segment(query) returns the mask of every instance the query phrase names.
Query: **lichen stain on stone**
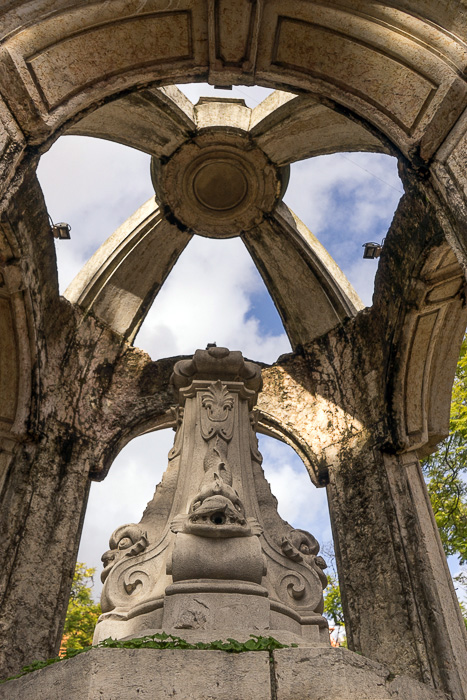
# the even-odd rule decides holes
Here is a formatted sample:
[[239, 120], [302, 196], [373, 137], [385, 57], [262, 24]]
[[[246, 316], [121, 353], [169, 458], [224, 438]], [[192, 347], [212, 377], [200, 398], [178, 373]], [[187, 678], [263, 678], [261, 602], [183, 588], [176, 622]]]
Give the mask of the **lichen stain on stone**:
[[142, 396], [147, 396], [152, 395], [163, 389], [167, 390], [173, 365], [169, 366], [160, 362], [150, 362], [144, 366], [140, 374], [138, 385], [139, 390]]
[[98, 383], [103, 393], [106, 393], [110, 387], [115, 369], [115, 365], [106, 359], [100, 364], [95, 368], [94, 372], [97, 378]]

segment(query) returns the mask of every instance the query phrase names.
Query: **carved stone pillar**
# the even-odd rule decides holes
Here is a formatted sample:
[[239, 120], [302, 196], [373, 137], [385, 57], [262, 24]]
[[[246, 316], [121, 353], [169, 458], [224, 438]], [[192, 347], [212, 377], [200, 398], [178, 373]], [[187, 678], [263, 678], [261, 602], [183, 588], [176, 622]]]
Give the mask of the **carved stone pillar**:
[[277, 502], [264, 478], [254, 427], [255, 418], [253, 410], [261, 384], [260, 367], [250, 362], [245, 362], [240, 352], [231, 352], [225, 348], [209, 347], [204, 351], [198, 350], [192, 360], [179, 361], [175, 366], [172, 381], [178, 396], [178, 426], [168, 468], [140, 523], [121, 526], [110, 538], [110, 550], [104, 554], [102, 606], [103, 613], [96, 628], [95, 641], [111, 636], [115, 638], [138, 635], [149, 630], [216, 630], [220, 632], [277, 630], [299, 635], [316, 644], [329, 644], [327, 621], [322, 617], [325, 562], [318, 556], [319, 546], [315, 538], [307, 532], [293, 529], [277, 514]]
[[[2, 493], [2, 507], [0, 511], [0, 523], [3, 535], [3, 547], [0, 557], [1, 578], [0, 583], [0, 673], [2, 678], [19, 671], [21, 667], [37, 659], [45, 659], [57, 654], [60, 644], [89, 487], [88, 469], [97, 447], [92, 443], [87, 444], [77, 435], [67, 443], [55, 425], [49, 425], [51, 438], [46, 438], [38, 444], [27, 443], [12, 456]], [[68, 446], [68, 450], [57, 450], [57, 444]]]
[[458, 700], [467, 697], [466, 649], [465, 630], [419, 464], [415, 454], [388, 455], [366, 443], [349, 447], [329, 470], [328, 494], [348, 639], [349, 648], [387, 665], [396, 673], [407, 673], [435, 686]]

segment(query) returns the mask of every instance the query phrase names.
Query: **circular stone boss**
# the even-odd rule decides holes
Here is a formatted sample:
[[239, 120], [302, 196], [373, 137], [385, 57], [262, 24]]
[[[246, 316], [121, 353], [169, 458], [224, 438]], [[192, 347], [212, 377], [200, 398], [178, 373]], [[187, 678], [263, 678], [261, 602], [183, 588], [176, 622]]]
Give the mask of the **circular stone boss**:
[[157, 201], [168, 217], [173, 219], [180, 225], [199, 235], [215, 238], [229, 238], [237, 236], [261, 223], [265, 215], [271, 213], [283, 196], [288, 178], [288, 168], [277, 168], [259, 148], [254, 145], [245, 135], [228, 133], [219, 129], [198, 135], [175, 151], [167, 160], [162, 161], [152, 158], [151, 173]]

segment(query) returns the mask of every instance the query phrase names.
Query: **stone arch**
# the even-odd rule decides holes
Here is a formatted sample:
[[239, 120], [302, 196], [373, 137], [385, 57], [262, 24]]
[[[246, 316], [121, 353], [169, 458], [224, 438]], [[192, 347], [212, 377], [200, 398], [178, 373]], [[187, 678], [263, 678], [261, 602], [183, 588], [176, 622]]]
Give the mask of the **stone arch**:
[[[29, 144], [41, 147], [66, 127], [70, 133], [93, 133], [102, 136], [94, 117], [107, 110], [111, 120], [126, 102], [145, 98], [144, 92], [114, 102], [114, 98], [154, 81], [207, 79], [251, 83], [254, 70], [255, 81], [309, 91], [314, 97], [281, 97], [282, 104], [263, 104], [253, 119], [252, 134], [265, 148], [278, 142], [287, 153], [287, 139], [278, 138], [284, 118], [296, 120], [295, 129], [311, 124], [310, 140], [316, 139], [315, 126], [320, 117], [334, 119], [322, 144], [308, 143], [305, 150], [292, 154], [294, 158], [330, 151], [343, 146], [386, 151], [396, 147], [417, 166], [431, 157], [461, 111], [465, 90], [458, 76], [464, 60], [461, 32], [458, 26], [454, 38], [441, 27], [442, 16], [430, 20], [441, 24], [429, 27], [408, 8], [390, 9], [366, 3], [363, 11], [357, 15], [346, 2], [338, 8], [319, 7], [312, 17], [299, 3], [289, 2], [286, 14], [273, 2], [261, 13], [239, 2], [227, 11], [220, 1], [203, 13], [203, 4], [189, 4], [175, 12], [161, 12], [157, 5], [138, 13], [131, 3], [115, 3], [110, 7], [59, 4], [53, 13], [43, 15], [40, 8], [28, 9], [20, 23], [17, 14], [4, 9], [7, 31], [4, 56], [10, 81], [5, 90], [3, 162], [13, 167], [21, 149]], [[306, 45], [320, 46], [323, 42], [369, 68], [363, 76], [339, 76], [326, 58], [308, 55], [303, 49]], [[123, 37], [135, 48], [141, 32], [147, 33], [149, 26], [160, 40], [151, 61], [143, 56], [155, 47], [139, 47], [131, 57], [124, 56], [115, 39]], [[245, 27], [238, 27], [238, 38], [233, 42], [226, 27], [247, 9], [249, 34], [241, 34]], [[309, 342], [317, 334], [303, 328], [293, 331], [294, 343]], [[446, 192], [445, 159], [437, 162], [437, 176]], [[128, 338], [135, 334], [139, 321], [132, 321], [122, 331]], [[179, 120], [184, 121], [185, 133], [190, 127], [190, 117], [179, 107]], [[344, 121], [352, 126], [343, 138], [335, 135]], [[403, 83], [405, 88], [395, 98], [388, 86]], [[90, 53], [85, 47], [94, 49], [90, 73], [84, 69]], [[154, 290], [145, 294], [139, 308], [146, 309]], [[118, 68], [108, 68], [103, 46]], [[377, 87], [371, 75], [378, 75], [383, 80]], [[168, 35], [178, 39], [178, 44], [165, 41]], [[107, 37], [115, 54], [104, 44]], [[120, 134], [105, 135], [121, 141]], [[314, 59], [313, 69], [305, 63]], [[94, 107], [107, 102], [99, 111]], [[358, 121], [371, 129], [367, 132]]]
[[465, 283], [464, 274], [450, 246], [445, 242], [431, 251], [423, 265], [420, 278], [414, 285], [414, 305], [405, 316], [400, 341], [401, 352], [398, 359], [401, 369], [398, 373], [393, 401], [396, 409], [401, 444], [409, 451], [416, 450], [421, 457], [432, 452], [440, 440], [447, 436], [449, 431], [449, 409], [451, 398], [451, 389], [458, 357], [458, 351], [467, 323], [464, 293]]
[[[236, 122], [231, 124], [248, 132], [252, 141], [262, 149], [271, 160], [281, 166], [310, 157], [341, 151], [358, 151], [389, 152], [388, 144], [359, 123], [332, 109], [313, 97], [276, 90], [253, 109], [240, 105], [236, 107]], [[150, 88], [137, 91], [105, 104], [70, 126], [65, 133], [102, 138], [128, 145], [160, 158], [169, 155], [198, 128], [209, 126], [208, 104], [204, 103], [194, 106], [175, 85], [161, 88]], [[229, 114], [220, 103], [216, 117], [229, 121]], [[299, 132], [300, 139], [295, 138]]]
[[[4, 56], [8, 85], [2, 85], [5, 97], [0, 116], [3, 126], [3, 163], [12, 173], [27, 145], [45, 146], [62, 131], [103, 135], [95, 116], [107, 110], [111, 122], [127, 103], [146, 99], [146, 92], [114, 102], [115, 98], [149, 83], [200, 79], [279, 85], [312, 93], [315, 97], [281, 97], [282, 105], [267, 100], [253, 116], [252, 135], [265, 149], [280, 142], [285, 154], [288, 150], [287, 138], [279, 139], [283, 119], [295, 119], [300, 130], [312, 124], [305, 149], [291, 155], [295, 159], [348, 147], [385, 151], [397, 148], [417, 166], [430, 158], [460, 113], [465, 93], [464, 83], [457, 77], [464, 60], [462, 34], [457, 25], [455, 39], [443, 29], [441, 13], [428, 25], [409, 8], [387, 8], [366, 2], [362, 12], [356, 13], [347, 2], [338, 7], [305, 8], [297, 2], [289, 2], [286, 11], [274, 2], [261, 9], [239, 1], [227, 9], [220, 1], [207, 9], [203, 3], [189, 3], [173, 12], [162, 12], [155, 1], [142, 12], [129, 3], [117, 2], [109, 6], [59, 3], [51, 14], [39, 7], [27, 9], [21, 19], [10, 6], [4, 10], [6, 30]], [[345, 71], [345, 60], [340, 63], [337, 72], [332, 57], [334, 51], [367, 68], [362, 74], [340, 75], [338, 70]], [[240, 14], [250, 19], [237, 27], [238, 37], [233, 41], [229, 27]], [[190, 128], [190, 116], [180, 104], [177, 109], [185, 131]], [[138, 40], [150, 30], [156, 44], [149, 46]], [[295, 343], [310, 339], [308, 332], [295, 334]], [[325, 131], [315, 129], [320, 118], [328, 122]], [[394, 84], [404, 86], [394, 94]], [[324, 41], [327, 51], [319, 55]], [[324, 143], [315, 143], [325, 133]], [[95, 107], [107, 102], [100, 111]]]
[[[380, 143], [360, 126], [309, 99], [276, 92], [253, 110], [240, 103], [217, 103], [214, 112], [211, 100], [193, 106], [175, 86], [168, 88], [148, 90], [108, 104], [86, 117], [71, 129], [70, 133], [103, 137], [151, 152], [155, 163], [160, 163], [178, 152], [195, 135], [210, 127], [227, 127], [248, 136], [248, 145], [256, 146], [269, 157], [275, 168], [288, 165], [291, 160], [329, 151], [342, 146], [375, 150]], [[281, 316], [292, 345], [304, 344], [327, 331], [346, 316], [353, 316], [363, 305], [341, 271], [317, 240], [285, 205], [281, 203], [276, 213], [242, 234], [242, 239], [262, 276]], [[96, 314], [116, 331], [132, 340], [162, 284], [191, 237], [191, 232], [176, 224], [165, 212], [163, 202], [159, 208], [150, 200], [111, 236], [87, 263], [65, 293], [69, 300]], [[295, 143], [295, 150], [287, 157], [288, 145]], [[298, 130], [304, 137], [298, 140], [294, 138]], [[306, 313], [313, 305], [314, 314]]]
[[[179, 256], [191, 239], [192, 233], [181, 230], [165, 218], [153, 200], [149, 200], [100, 247], [69, 286], [65, 293], [67, 300], [80, 305], [86, 312], [92, 311], [108, 325], [129, 340], [133, 340], [150, 306]], [[362, 307], [362, 303], [338, 267], [323, 247], [283, 203], [274, 218], [241, 237], [252, 256], [281, 315], [292, 345], [303, 344], [324, 333], [344, 318], [353, 315]], [[313, 304], [316, 312], [307, 316], [306, 311]]]
[[[177, 80], [276, 85], [311, 92], [384, 133], [407, 157], [428, 160], [462, 111], [466, 83], [458, 76], [464, 67], [463, 41], [432, 22], [428, 24], [410, 11], [377, 5], [366, 0], [358, 13], [347, 2], [339, 6], [307, 5], [291, 0], [285, 9], [280, 2], [250, 4], [244, 0], [226, 4], [220, 0], [212, 5], [187, 0], [174, 11], [161, 10], [158, 0], [153, 0], [140, 12], [136, 3], [70, 3], [63, 0], [50, 13], [40, 4], [20, 15], [11, 6], [2, 11], [5, 29], [2, 90], [4, 97], [0, 112], [3, 129], [3, 149], [7, 171], [12, 173], [20, 158], [18, 150], [27, 145], [41, 146], [68, 123], [117, 95], [152, 82], [172, 83]], [[366, 66], [364, 71], [351, 70], [350, 65]], [[337, 54], [344, 60], [333, 60]]]
[[[93, 133], [102, 136], [94, 116], [107, 110], [111, 120], [126, 101], [113, 99], [153, 81], [216, 79], [222, 75], [222, 81], [283, 85], [313, 93], [315, 98], [280, 98], [283, 104], [263, 104], [253, 118], [252, 134], [263, 147], [279, 142], [287, 153], [287, 140], [278, 138], [284, 117], [297, 120], [296, 129], [313, 124], [305, 150], [293, 154], [294, 159], [347, 147], [386, 151], [395, 146], [417, 165], [430, 158], [461, 111], [466, 87], [457, 75], [464, 61], [461, 32], [454, 38], [440, 25], [429, 27], [408, 8], [390, 9], [365, 2], [364, 12], [355, 13], [347, 2], [338, 8], [319, 6], [312, 11], [292, 1], [284, 12], [276, 2], [258, 10], [239, 1], [227, 10], [220, 1], [208, 9], [201, 3], [190, 3], [174, 12], [161, 12], [155, 1], [141, 13], [130, 3], [117, 2], [109, 6], [59, 3], [53, 13], [42, 13], [40, 7], [26, 9], [21, 21], [11, 7], [4, 9], [6, 34], [4, 56], [10, 83], [2, 86], [6, 100], [3, 104], [3, 163], [13, 169], [28, 143], [41, 147], [68, 126], [69, 133]], [[332, 60], [332, 49], [367, 68], [361, 75], [338, 75], [339, 70], [345, 70], [345, 60], [337, 71]], [[327, 121], [332, 114], [333, 124], [326, 127], [324, 143], [315, 145], [319, 116]], [[227, 27], [241, 14], [250, 20], [237, 28], [238, 35], [234, 42]], [[156, 43], [150, 46], [137, 40], [150, 29]], [[190, 115], [177, 106], [185, 131], [190, 128]], [[311, 339], [307, 331], [295, 333], [295, 343]], [[318, 55], [324, 41], [329, 58]], [[343, 137], [336, 136], [345, 121], [347, 128]], [[393, 85], [405, 86], [395, 96]], [[132, 51], [123, 52], [122, 39], [126, 44]], [[94, 111], [97, 105], [108, 102], [101, 110]], [[316, 55], [303, 49], [311, 45]], [[362, 129], [359, 120], [371, 131]]]

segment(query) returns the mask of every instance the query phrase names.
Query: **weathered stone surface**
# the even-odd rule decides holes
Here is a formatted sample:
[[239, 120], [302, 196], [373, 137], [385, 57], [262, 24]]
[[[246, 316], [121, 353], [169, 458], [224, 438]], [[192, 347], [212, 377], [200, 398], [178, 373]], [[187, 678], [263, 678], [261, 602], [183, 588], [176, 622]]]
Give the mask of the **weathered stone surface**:
[[[174, 360], [155, 363], [125, 342], [121, 330], [130, 338], [151, 297], [146, 275], [133, 302], [120, 295], [128, 317], [119, 319], [115, 294], [100, 288], [94, 316], [59, 298], [52, 241], [42, 198], [32, 175], [39, 156], [64, 129], [72, 128], [82, 116], [89, 132], [138, 146], [146, 133], [151, 152], [159, 157], [172, 153], [197, 121], [207, 127], [218, 119], [230, 129], [249, 129], [249, 136], [279, 167], [293, 159], [353, 146], [397, 154], [406, 191], [381, 255], [373, 307], [346, 321], [338, 308], [335, 326], [313, 324], [314, 303], [304, 304], [307, 272], [300, 263], [296, 292], [279, 290], [275, 297], [298, 352], [264, 371], [265, 388], [257, 416], [260, 430], [283, 437], [299, 451], [318, 485], [328, 484], [350, 642], [361, 651], [435, 683], [457, 700], [466, 698], [465, 637], [429, 512], [415, 457], [430, 452], [447, 430], [449, 397], [457, 352], [466, 322], [463, 276], [467, 261], [467, 207], [465, 194], [466, 2], [398, 0], [390, 4], [344, 0], [337, 4], [295, 1], [259, 3], [190, 0], [163, 10], [157, 0], [103, 3], [63, 0], [6, 0], [1, 5], [0, 136], [2, 211], [0, 246], [2, 330], [1, 348], [9, 363], [1, 377], [0, 444], [1, 524], [5, 542], [0, 555], [4, 671], [57, 649], [90, 476], [102, 479], [122, 445], [144, 430], [174, 424], [168, 382]], [[172, 90], [158, 90], [147, 85], [206, 79], [218, 85], [259, 83], [301, 93], [299, 98], [276, 93], [267, 104], [251, 112], [238, 105], [230, 112], [223, 106], [192, 108]], [[362, 554], [370, 545], [376, 579], [386, 586], [383, 600]], [[107, 266], [119, 294], [128, 282], [127, 269], [117, 270]], [[279, 286], [292, 285], [294, 272], [264, 275]], [[170, 499], [166, 482], [158, 502], [165, 518]], [[159, 133], [147, 134], [156, 110], [163, 123]], [[254, 471], [258, 491], [268, 498], [259, 467]], [[170, 253], [160, 268], [160, 283], [172, 264]], [[138, 133], [124, 135], [130, 120]]]
[[341, 647], [340, 649], [289, 649], [277, 650], [273, 653], [276, 684], [276, 700], [295, 700], [299, 698], [310, 700], [379, 700], [393, 698], [400, 700], [444, 700], [444, 693], [437, 691], [430, 687], [405, 676], [395, 676], [385, 667]]
[[[464, 6], [456, 4], [455, 9], [426, 0], [423, 7], [401, 0], [389, 9], [382, 4], [369, 6], [362, 15], [350, 1], [339, 7], [304, 6], [290, 0], [284, 16], [278, 3], [269, 4], [264, 12], [256, 12], [243, 0], [218, 8], [199, 0], [184, 3], [175, 10], [161, 12], [155, 0], [149, 0], [144, 14], [138, 13], [138, 6], [121, 2], [96, 6], [59, 0], [52, 16], [41, 2], [32, 8], [24, 1], [2, 6], [1, 15], [5, 47], [1, 87], [14, 120], [31, 141], [40, 142], [55, 129], [123, 91], [155, 81], [207, 80], [220, 84], [265, 82], [289, 89], [309, 90], [379, 129], [409, 157], [416, 157], [417, 147], [427, 135], [424, 156], [428, 159], [444, 135], [448, 133], [463, 106], [466, 88], [459, 76], [466, 65], [462, 41]], [[159, 38], [154, 44], [145, 40], [146, 35]], [[353, 65], [365, 66], [365, 70], [354, 70]], [[425, 26], [420, 17], [430, 19]], [[10, 161], [11, 170], [18, 164]]]
[[231, 700], [235, 697], [244, 700], [270, 699], [270, 683], [269, 657], [267, 652], [258, 652], [235, 654], [215, 651], [98, 649], [10, 682], [0, 685], [0, 700], [7, 700], [109, 700], [139, 700], [144, 697], [153, 700], [165, 700], [171, 696], [182, 700]]
[[201, 98], [195, 107], [175, 85], [167, 87], [141, 91], [108, 103], [69, 127], [67, 133], [108, 139], [137, 148], [158, 158], [170, 156], [195, 130], [224, 126], [247, 132], [251, 140], [264, 151], [271, 161], [282, 166], [294, 161], [340, 150], [390, 152], [387, 144], [362, 126], [311, 98], [277, 90], [253, 109], [246, 106], [242, 100], [215, 98]]
[[236, 654], [215, 651], [98, 649], [0, 685], [0, 700], [80, 700], [134, 700], [147, 697], [156, 700], [175, 697], [185, 700], [230, 700], [235, 697], [244, 700], [386, 700], [445, 700], [445, 694], [406, 676], [395, 676], [385, 667], [344, 649], [289, 648], [272, 652], [247, 652]]
[[[52, 237], [41, 193], [35, 177], [25, 180], [13, 206], [6, 212], [4, 224], [10, 243], [4, 244], [5, 268], [2, 272], [9, 306], [13, 311], [21, 377], [2, 398], [5, 405], [15, 407], [9, 423], [2, 426], [1, 495], [0, 523], [5, 534], [0, 563], [2, 574], [0, 585], [1, 616], [0, 661], [2, 675], [11, 673], [34, 658], [45, 658], [56, 653], [60, 640], [90, 481], [90, 473], [97, 479], [109, 468], [114, 454], [140, 422], [139, 414], [149, 418], [152, 403], [156, 420], [171, 421], [165, 415], [173, 399], [168, 383], [173, 363], [158, 365], [89, 315], [86, 319], [78, 309], [59, 297]], [[88, 385], [84, 394], [79, 390], [80, 381]]]
[[[319, 544], [311, 533], [293, 528], [279, 517], [275, 500], [261, 472], [261, 460], [251, 414], [262, 384], [260, 366], [244, 360], [241, 353], [209, 345], [206, 350], [197, 350], [192, 360], [179, 361], [175, 366], [172, 381], [177, 393], [177, 431], [163, 483], [170, 480], [171, 486], [160, 495], [157, 490], [138, 524], [121, 525], [110, 537], [110, 550], [103, 555], [104, 569], [101, 577], [104, 583], [101, 600], [103, 613], [96, 626], [94, 644], [108, 637], [122, 638], [132, 634], [140, 636], [141, 630], [153, 625], [153, 632], [167, 629], [272, 631], [276, 629], [304, 633], [308, 639], [323, 645], [328, 625], [323, 616], [323, 590], [327, 582], [324, 560], [318, 556]], [[161, 517], [166, 509], [158, 508], [161, 498], [165, 506], [171, 500], [168, 521]], [[315, 625], [317, 633], [309, 631]]]
[[[281, 201], [288, 179], [288, 170], [266, 155], [249, 136], [250, 109], [241, 100], [203, 97], [194, 109], [192, 131], [181, 128], [177, 140], [170, 140], [152, 161], [152, 173], [159, 209], [151, 199], [122, 225], [94, 254], [67, 289], [64, 295], [71, 301], [92, 312], [128, 340], [132, 340], [167, 276], [193, 233], [218, 238], [241, 236], [253, 258], [278, 309], [293, 347], [304, 344], [321, 335], [362, 308], [362, 302], [332, 258], [307, 229]], [[135, 97], [131, 96], [107, 105], [83, 120], [83, 134], [88, 123], [91, 135], [105, 134], [105, 127], [97, 127], [99, 113], [112, 138], [118, 140], [119, 129], [114, 118], [121, 102], [122, 133], [126, 133]], [[165, 105], [170, 124], [180, 121], [179, 92], [175, 89], [154, 91], [158, 111]], [[288, 111], [282, 129], [291, 134]], [[148, 103], [146, 110], [150, 119], [153, 109]], [[130, 132], [134, 135], [139, 131], [136, 126]], [[306, 313], [312, 306], [314, 314]], [[262, 133], [268, 133], [266, 123]]]
[[[152, 160], [152, 175], [158, 201], [169, 217], [177, 222], [179, 226], [208, 237], [219, 238], [228, 238], [239, 235], [258, 225], [271, 214], [284, 192], [288, 173], [274, 166], [261, 149], [254, 147], [246, 132], [222, 126], [220, 119], [211, 129], [203, 128], [183, 144], [168, 158]], [[209, 103], [215, 121], [217, 101]], [[232, 109], [239, 105], [233, 102]]]
[[[346, 621], [350, 623], [349, 646], [399, 672], [409, 672], [440, 687], [449, 687], [461, 697], [466, 681], [463, 664], [441, 661], [453, 654], [459, 659], [465, 655], [465, 634], [460, 623], [456, 600], [427, 502], [415, 454], [400, 461], [385, 451], [423, 447], [427, 452], [447, 429], [450, 381], [445, 374], [456, 366], [449, 353], [459, 346], [465, 324], [465, 311], [459, 291], [461, 270], [442, 240], [440, 221], [433, 209], [429, 218], [426, 205], [420, 206], [419, 185], [407, 174], [408, 195], [402, 201], [389, 233], [377, 276], [374, 307], [307, 346], [303, 352], [264, 371], [265, 387], [260, 399], [261, 420], [266, 430], [285, 435], [291, 444], [311, 446], [305, 450], [315, 483], [329, 483], [328, 494]], [[433, 314], [435, 332], [417, 334], [418, 325]], [[397, 465], [415, 463], [409, 478]], [[440, 382], [437, 394], [422, 388]], [[377, 368], [391, 366], [390, 378]], [[286, 407], [296, 406], [293, 421]], [[375, 603], [370, 612], [365, 602], [371, 598]], [[405, 241], [405, 232], [410, 226], [411, 240]], [[442, 615], [433, 616], [433, 610], [443, 610]], [[400, 312], [402, 303], [407, 305], [406, 313]], [[412, 399], [415, 385], [419, 395]], [[428, 561], [432, 574], [426, 576]], [[375, 623], [381, 614], [385, 622]]]
[[[281, 203], [271, 217], [261, 225], [243, 233], [242, 239], [257, 266], [281, 316], [290, 341], [293, 348], [303, 345], [324, 334], [348, 317], [352, 317], [363, 308], [363, 304], [343, 273], [320, 243], [291, 210]], [[313, 307], [313, 314], [307, 313]]]
[[183, 636], [184, 630], [190, 629], [212, 630], [211, 634], [217, 634], [217, 630], [231, 629], [233, 638], [240, 630], [267, 636], [276, 633], [270, 631], [270, 602], [265, 595], [257, 595], [252, 586], [250, 594], [241, 590], [242, 586], [231, 587], [231, 592], [221, 591], [212, 591], [205, 593], [199, 585], [192, 585], [192, 592], [184, 594], [184, 586], [180, 592], [177, 586], [169, 587], [166, 591], [162, 629], [171, 629], [178, 630], [177, 634]]
[[189, 135], [195, 128], [193, 105], [175, 85], [162, 88], [139, 91], [115, 101], [110, 102], [86, 116], [67, 130], [67, 134], [89, 136], [115, 141], [143, 151], [157, 157], [169, 156]]

